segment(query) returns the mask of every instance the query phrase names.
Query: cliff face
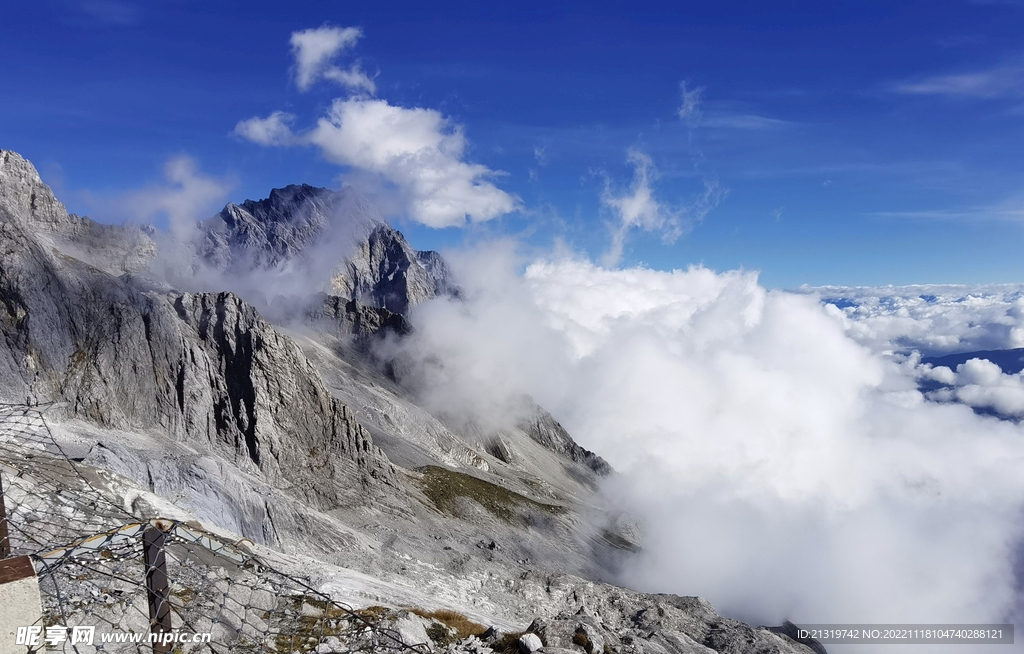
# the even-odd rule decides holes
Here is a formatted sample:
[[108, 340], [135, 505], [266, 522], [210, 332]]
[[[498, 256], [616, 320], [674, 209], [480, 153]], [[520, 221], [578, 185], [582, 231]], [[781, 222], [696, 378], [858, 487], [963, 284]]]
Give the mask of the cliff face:
[[[0, 372], [7, 401], [56, 399], [67, 402], [66, 413], [104, 426], [127, 430], [157, 428], [173, 438], [225, 455], [242, 467], [260, 471], [270, 482], [315, 505], [327, 508], [398, 483], [393, 466], [347, 409], [332, 397], [298, 347], [261, 318], [253, 308], [231, 293], [191, 294], [157, 292], [73, 256], [77, 237], [91, 232], [95, 223], [68, 214], [27, 162], [10, 152], [0, 154], [3, 203], [0, 207], [0, 249], [4, 254], [0, 275], [1, 329], [7, 345], [0, 354]], [[62, 247], [53, 234], [72, 247]]]
[[605, 476], [612, 472], [610, 465], [598, 455], [584, 448], [575, 442], [561, 424], [556, 421], [551, 415], [539, 407], [534, 407], [533, 416], [522, 421], [519, 426], [528, 436], [548, 449], [570, 460], [583, 465], [592, 470], [599, 475]]
[[435, 251], [417, 252], [406, 242], [401, 233], [387, 225], [380, 225], [370, 232], [367, 238], [359, 244], [358, 249], [344, 261], [338, 274], [331, 279], [333, 293], [404, 315], [411, 306], [440, 295], [457, 295], [457, 290], [451, 282], [446, 264]]

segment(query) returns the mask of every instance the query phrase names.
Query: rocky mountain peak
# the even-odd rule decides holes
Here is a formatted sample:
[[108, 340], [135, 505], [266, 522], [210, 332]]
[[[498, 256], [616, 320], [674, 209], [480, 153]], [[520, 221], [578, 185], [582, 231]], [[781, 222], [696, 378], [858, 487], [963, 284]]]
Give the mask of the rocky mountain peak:
[[383, 218], [371, 203], [351, 189], [336, 191], [303, 184], [273, 189], [267, 198], [260, 200], [247, 200], [240, 204], [229, 203], [219, 214], [199, 224], [202, 234], [201, 253], [205, 260], [223, 269], [269, 268], [282, 265], [298, 257], [310, 256], [315, 248], [329, 248], [341, 252], [352, 250], [376, 226], [383, 223]]
[[55, 198], [51, 190], [41, 179], [33, 164], [14, 151], [0, 150], [0, 219], [7, 220], [27, 219], [47, 231], [63, 233], [76, 230], [79, 221], [69, 215], [64, 205]]
[[414, 250], [399, 231], [388, 225], [379, 211], [370, 201], [351, 188], [335, 191], [303, 184], [272, 190], [267, 198], [228, 205], [217, 215], [201, 224], [200, 254], [206, 262], [220, 269], [238, 272], [279, 267], [292, 262], [316, 263], [311, 269], [329, 268], [331, 272], [323, 291], [402, 315], [413, 305], [439, 295], [458, 295], [447, 266], [438, 252]]

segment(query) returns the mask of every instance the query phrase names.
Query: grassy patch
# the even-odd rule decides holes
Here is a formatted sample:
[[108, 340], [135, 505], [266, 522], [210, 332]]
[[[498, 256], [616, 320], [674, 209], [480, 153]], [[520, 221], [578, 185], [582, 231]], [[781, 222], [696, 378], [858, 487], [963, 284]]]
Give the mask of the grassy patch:
[[[455, 611], [445, 609], [433, 611], [427, 611], [416, 608], [410, 608], [411, 612], [424, 618], [435, 620], [442, 623], [456, 632], [457, 640], [461, 640], [473, 636], [478, 636], [487, 630], [485, 626], [472, 621], [466, 616]], [[436, 642], [441, 645], [451, 644], [441, 640], [447, 640], [447, 633], [443, 634], [439, 632], [435, 634], [428, 631], [428, 635]]]
[[576, 631], [573, 638], [573, 643], [581, 647], [585, 650], [589, 651], [589, 647], [590, 643], [589, 638], [585, 632], [581, 631]]
[[[288, 631], [275, 635], [274, 642], [275, 650], [281, 652], [301, 653], [314, 652], [325, 636], [341, 636], [345, 633], [348, 613], [335, 603], [316, 596], [302, 595], [289, 598], [290, 608], [296, 613], [300, 612], [305, 604], [319, 611], [321, 615], [294, 615], [286, 627]], [[264, 619], [270, 618], [271, 613], [264, 614]]]
[[183, 605], [187, 605], [193, 602], [198, 594], [193, 589], [187, 588], [177, 588], [170, 591], [170, 594], [180, 600]]
[[522, 510], [537, 510], [552, 514], [564, 513], [564, 507], [541, 503], [497, 485], [467, 474], [461, 473], [436, 466], [428, 466], [418, 469], [424, 476], [420, 482], [422, 491], [433, 503], [438, 510], [453, 515], [456, 498], [466, 497], [476, 501], [494, 516], [506, 522], [514, 523]]
[[500, 654], [512, 654], [518, 652], [518, 640], [527, 632], [513, 632], [504, 634], [500, 639], [491, 645], [495, 653]]
[[375, 605], [360, 609], [356, 609], [355, 613], [365, 620], [372, 622], [377, 622], [392, 610], [383, 606]]

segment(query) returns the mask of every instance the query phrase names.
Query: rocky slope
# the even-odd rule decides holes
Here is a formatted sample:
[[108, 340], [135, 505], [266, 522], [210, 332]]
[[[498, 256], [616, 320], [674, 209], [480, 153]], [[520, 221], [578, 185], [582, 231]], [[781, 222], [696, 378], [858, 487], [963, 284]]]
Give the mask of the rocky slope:
[[[609, 579], [638, 546], [596, 503], [595, 490], [611, 469], [600, 457], [579, 447], [553, 417], [531, 403], [518, 425], [498, 430], [477, 429], [428, 412], [358, 341], [387, 332], [398, 338], [410, 329], [404, 314], [414, 303], [457, 292], [439, 255], [415, 251], [358, 196], [302, 186], [277, 190], [266, 200], [232, 205], [199, 227], [197, 259], [226, 272], [326, 266], [334, 293], [299, 298], [299, 319], [275, 327], [239, 295], [228, 292], [185, 292], [157, 279], [145, 266], [159, 257], [160, 236], [139, 228], [105, 226], [68, 214], [25, 159], [0, 150], [0, 334], [0, 398], [12, 402], [59, 400], [54, 430], [67, 452], [86, 465], [118, 474], [114, 497], [142, 518], [176, 513], [274, 548], [267, 554], [300, 569], [330, 595], [358, 603], [458, 609], [480, 621], [519, 632], [538, 616], [532, 630], [548, 652], [563, 648], [589, 654], [602, 642], [610, 652], [809, 652], [786, 637], [721, 618], [703, 600], [645, 595], [590, 580]], [[479, 653], [500, 648], [494, 639], [463, 644]]]
[[0, 247], [5, 254], [0, 272], [1, 328], [6, 345], [0, 353], [0, 391], [9, 402], [35, 398], [66, 401], [68, 415], [84, 418], [102, 426], [128, 430], [160, 429], [169, 438], [226, 454], [242, 469], [255, 467], [272, 482], [317, 506], [328, 507], [357, 499], [363, 490], [397, 484], [393, 467], [343, 405], [331, 396], [299, 349], [265, 322], [255, 310], [230, 293], [205, 294], [157, 293], [72, 256], [73, 251], [54, 244], [61, 239], [74, 246], [82, 234], [96, 235], [95, 223], [68, 214], [26, 161], [6, 151], [0, 157]]

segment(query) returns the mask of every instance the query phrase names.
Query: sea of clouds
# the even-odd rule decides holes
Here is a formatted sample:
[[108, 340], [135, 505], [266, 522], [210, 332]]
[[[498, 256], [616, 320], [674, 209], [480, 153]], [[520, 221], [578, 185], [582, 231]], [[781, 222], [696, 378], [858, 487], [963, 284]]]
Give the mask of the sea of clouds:
[[952, 393], [997, 385], [1006, 375], [985, 362], [970, 362], [955, 370], [920, 365], [920, 355], [892, 355], [912, 343], [944, 344], [938, 351], [1017, 343], [1022, 323], [1020, 289], [932, 289], [927, 300], [890, 290], [844, 289], [844, 309], [822, 301], [822, 290], [782, 291], [765, 289], [754, 272], [718, 272], [699, 267], [672, 271], [603, 267], [569, 252], [524, 261], [514, 243], [505, 240], [451, 255], [465, 292], [465, 301], [434, 299], [413, 311], [416, 334], [402, 345], [404, 355], [418, 361], [420, 395], [432, 409], [470, 413], [480, 422], [509, 420], [518, 393], [528, 393], [556, 415], [580, 443], [607, 458], [618, 472], [601, 490], [608, 503], [640, 517], [644, 529], [643, 552], [622, 571], [621, 582], [644, 590], [704, 596], [722, 613], [759, 624], [840, 622], [1003, 622], [1018, 614], [1019, 584], [1016, 564], [1024, 523], [1024, 429], [1013, 421], [977, 414], [963, 403], [929, 396], [919, 390], [923, 376], [943, 377]]
[[1010, 419], [1024, 418], [1024, 376], [1020, 371], [1004, 370], [980, 354], [954, 366], [920, 364], [920, 356], [1024, 348], [1024, 284], [974, 285], [922, 285], [914, 286], [801, 288], [801, 292], [820, 300], [828, 312], [840, 319], [848, 336], [877, 352], [904, 355], [920, 381], [930, 388], [925, 394], [930, 401], [957, 402]]

